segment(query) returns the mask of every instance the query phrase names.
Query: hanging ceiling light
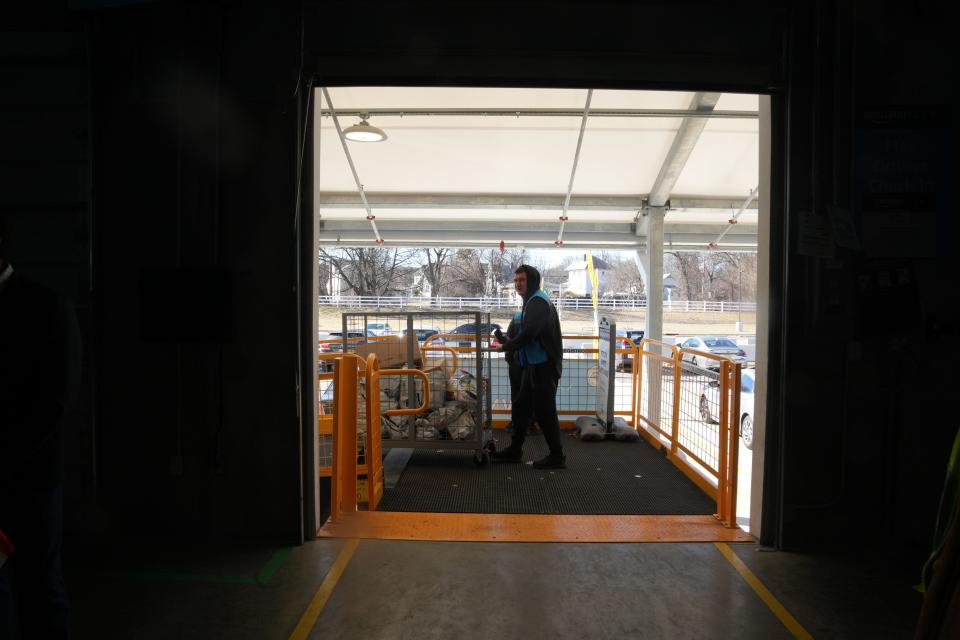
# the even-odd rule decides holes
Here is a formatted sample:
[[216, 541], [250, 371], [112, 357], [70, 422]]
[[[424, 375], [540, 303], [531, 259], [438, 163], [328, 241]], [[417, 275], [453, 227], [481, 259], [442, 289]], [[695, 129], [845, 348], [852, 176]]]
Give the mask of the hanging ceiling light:
[[351, 126], [344, 130], [344, 137], [349, 140], [360, 142], [379, 142], [387, 139], [386, 133], [380, 128], [371, 125], [367, 122], [368, 114], [360, 114], [361, 122]]

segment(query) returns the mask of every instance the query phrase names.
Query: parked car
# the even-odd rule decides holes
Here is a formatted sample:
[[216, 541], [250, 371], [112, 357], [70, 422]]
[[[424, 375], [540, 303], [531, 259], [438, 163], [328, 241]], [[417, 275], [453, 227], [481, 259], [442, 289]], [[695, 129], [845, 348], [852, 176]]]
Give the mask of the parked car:
[[[321, 353], [338, 352], [342, 351], [342, 340], [343, 334], [342, 330], [331, 330], [320, 335], [318, 341], [318, 348]], [[347, 331], [348, 340], [354, 343], [366, 337], [367, 334], [361, 331]]]
[[[752, 450], [753, 438], [753, 420], [755, 389], [754, 371], [745, 369], [741, 373], [740, 418], [740, 435], [744, 445], [748, 450]], [[700, 417], [709, 424], [718, 424], [717, 417], [712, 415], [713, 407], [719, 407], [719, 380], [712, 380], [704, 386], [699, 402]]]
[[[439, 328], [415, 328], [414, 333], [418, 342], [422, 344], [432, 336], [434, 336], [440, 333]], [[431, 344], [439, 345], [443, 345], [444, 343], [442, 338], [437, 338], [431, 341]], [[404, 338], [407, 334], [407, 330], [403, 330]]]
[[[503, 331], [503, 327], [499, 324], [495, 323], [479, 323], [479, 333], [483, 336], [491, 336], [489, 344], [494, 347], [498, 346], [499, 344], [493, 335], [496, 330]], [[466, 323], [458, 326], [449, 333], [453, 334], [475, 335], [478, 332], [477, 323]], [[463, 347], [468, 347], [474, 344], [465, 338], [461, 338], [457, 345]]]
[[[622, 335], [633, 341], [633, 344], [639, 346], [640, 341], [643, 339], [645, 332], [643, 329], [634, 329], [630, 329], [618, 330], [618, 334]], [[628, 372], [632, 371], [633, 363], [633, 358], [632, 354], [626, 353], [622, 353], [616, 367], [617, 371], [623, 371]], [[631, 344], [624, 340], [618, 341], [618, 348], [623, 349], [633, 348]]]
[[745, 352], [745, 356], [748, 362], [756, 362], [756, 336], [752, 335], [748, 336], [742, 335], [735, 338], [736, 345]]
[[[323, 354], [338, 353], [342, 352], [342, 339], [343, 334], [342, 330], [333, 330], [322, 333], [318, 336], [318, 353]], [[318, 365], [318, 371], [333, 371], [333, 360], [321, 360]], [[361, 331], [348, 331], [348, 339], [366, 338], [366, 334]], [[355, 343], [360, 341], [354, 340]]]
[[[685, 339], [679, 346], [683, 348], [694, 349], [730, 358], [734, 363], [746, 364], [747, 360], [745, 352], [730, 338], [718, 336], [695, 336]], [[682, 360], [696, 366], [709, 369], [719, 369], [719, 361], [696, 356], [695, 354], [683, 353]]]
[[395, 332], [388, 322], [367, 322], [367, 333], [374, 336], [389, 335]]

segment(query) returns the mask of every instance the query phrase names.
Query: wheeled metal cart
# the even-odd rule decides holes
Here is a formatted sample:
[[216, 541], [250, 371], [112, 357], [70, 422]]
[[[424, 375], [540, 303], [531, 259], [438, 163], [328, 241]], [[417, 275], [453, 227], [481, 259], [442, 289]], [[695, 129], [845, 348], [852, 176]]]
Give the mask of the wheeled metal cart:
[[408, 368], [424, 372], [429, 380], [430, 400], [427, 411], [417, 415], [389, 416], [387, 410], [417, 407], [422, 404], [424, 381], [417, 375], [392, 377], [382, 380], [378, 399], [381, 417], [381, 436], [384, 448], [473, 449], [475, 464], [485, 464], [496, 447], [492, 429], [490, 352], [496, 349], [495, 326], [490, 323], [489, 313], [477, 311], [409, 311], [405, 312], [350, 312], [342, 314], [341, 341], [342, 350], [365, 358], [371, 353], [377, 354], [381, 368]]

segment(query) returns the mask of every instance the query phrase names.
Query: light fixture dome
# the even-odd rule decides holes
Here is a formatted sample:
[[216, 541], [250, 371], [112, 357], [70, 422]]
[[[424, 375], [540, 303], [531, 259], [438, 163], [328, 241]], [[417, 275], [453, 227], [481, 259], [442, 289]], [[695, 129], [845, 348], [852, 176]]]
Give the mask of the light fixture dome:
[[361, 115], [361, 122], [351, 126], [344, 130], [344, 137], [349, 140], [360, 142], [375, 142], [382, 141], [387, 139], [387, 135], [383, 130], [368, 123], [366, 116]]

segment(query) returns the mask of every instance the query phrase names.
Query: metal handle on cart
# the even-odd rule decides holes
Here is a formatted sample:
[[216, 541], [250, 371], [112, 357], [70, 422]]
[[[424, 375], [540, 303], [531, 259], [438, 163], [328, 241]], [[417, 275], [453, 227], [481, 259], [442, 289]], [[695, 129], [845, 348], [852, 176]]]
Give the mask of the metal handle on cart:
[[456, 371], [458, 366], [458, 359], [457, 352], [453, 348], [444, 346], [432, 345], [424, 343], [421, 348], [422, 351], [446, 351], [450, 353], [452, 357], [452, 371]]
[[416, 369], [384, 369], [373, 372], [372, 379], [374, 382], [374, 389], [379, 390], [379, 377], [386, 375], [413, 375], [421, 377], [424, 383], [423, 403], [420, 407], [404, 409], [391, 409], [384, 412], [384, 415], [394, 416], [403, 415], [414, 415], [423, 413], [428, 410], [430, 403], [429, 377], [423, 372]]

